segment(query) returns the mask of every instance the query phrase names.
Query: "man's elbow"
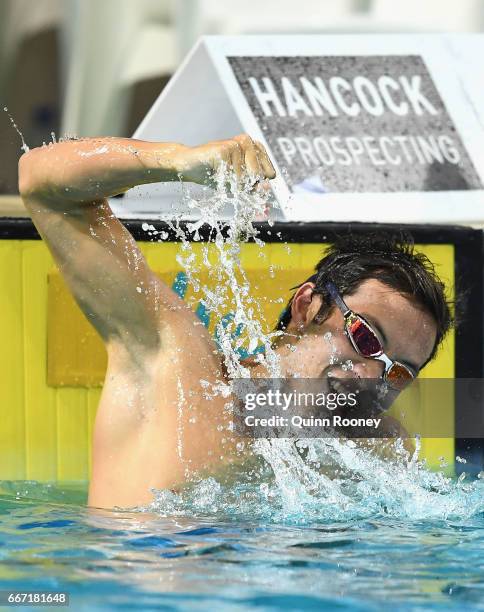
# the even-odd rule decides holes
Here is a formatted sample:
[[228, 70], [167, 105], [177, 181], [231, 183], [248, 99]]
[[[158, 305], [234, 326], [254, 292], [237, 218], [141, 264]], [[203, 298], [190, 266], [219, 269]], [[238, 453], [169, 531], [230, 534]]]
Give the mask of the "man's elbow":
[[45, 166], [41, 148], [31, 150], [25, 153], [20, 157], [18, 165], [18, 185], [19, 193], [25, 203], [34, 196], [47, 195], [48, 191], [46, 177], [43, 169]]
[[25, 153], [20, 157], [18, 165], [18, 187], [19, 193], [24, 200], [26, 199], [35, 192], [33, 170], [32, 152]]

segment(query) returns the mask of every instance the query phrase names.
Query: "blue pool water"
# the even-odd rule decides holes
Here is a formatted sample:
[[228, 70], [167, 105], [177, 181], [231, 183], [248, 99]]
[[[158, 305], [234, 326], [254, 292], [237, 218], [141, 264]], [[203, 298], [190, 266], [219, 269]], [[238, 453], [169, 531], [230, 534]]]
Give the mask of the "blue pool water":
[[[231, 514], [229, 505], [219, 505], [221, 490], [206, 495], [197, 515], [193, 506], [185, 512], [172, 503], [172, 517], [153, 512], [123, 512], [92, 510], [85, 508], [85, 490], [25, 482], [3, 482], [0, 496], [1, 589], [69, 591], [73, 610], [305, 610], [484, 610], [484, 514], [482, 506], [469, 516], [463, 511], [460, 519], [454, 511], [446, 518], [413, 518], [369, 503], [367, 512], [339, 511], [339, 520], [273, 515], [242, 516]], [[472, 499], [483, 493], [482, 482], [472, 488]], [[252, 495], [247, 488], [235, 493], [243, 507], [243, 495]], [[473, 503], [463, 495], [463, 504]]]

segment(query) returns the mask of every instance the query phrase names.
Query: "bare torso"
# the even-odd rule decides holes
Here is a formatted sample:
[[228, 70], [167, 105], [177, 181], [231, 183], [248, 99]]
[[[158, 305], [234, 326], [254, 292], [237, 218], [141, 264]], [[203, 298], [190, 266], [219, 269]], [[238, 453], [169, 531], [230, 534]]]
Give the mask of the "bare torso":
[[93, 470], [89, 499], [90, 504], [96, 506], [131, 506], [151, 501], [151, 488], [175, 488], [189, 478], [207, 471], [232, 457], [233, 443], [228, 427], [230, 413], [226, 407], [228, 400], [212, 390], [226, 378], [213, 341], [205, 329], [191, 312], [181, 306], [163, 337], [163, 351], [151, 358], [143, 371], [125, 368], [123, 358], [112, 352], [96, 420], [93, 445]]

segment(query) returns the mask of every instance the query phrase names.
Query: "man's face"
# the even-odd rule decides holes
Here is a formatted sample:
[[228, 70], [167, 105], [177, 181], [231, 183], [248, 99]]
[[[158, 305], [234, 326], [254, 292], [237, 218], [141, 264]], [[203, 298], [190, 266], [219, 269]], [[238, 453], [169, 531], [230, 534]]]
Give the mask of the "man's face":
[[[339, 309], [334, 307], [326, 320], [319, 325], [312, 322], [321, 307], [322, 299], [318, 294], [311, 297], [311, 288], [308, 283], [307, 288], [302, 287], [293, 304], [292, 319], [287, 331], [299, 333], [296, 348], [287, 358], [287, 375], [315, 378], [369, 378], [376, 379], [381, 377], [384, 367], [382, 362], [372, 359], [367, 359], [356, 352], [344, 332], [344, 319]], [[377, 334], [388, 357], [410, 366], [417, 373], [432, 352], [436, 336], [436, 325], [430, 314], [422, 311], [408, 299], [376, 279], [370, 279], [362, 282], [353, 295], [343, 296], [348, 307], [365, 318], [370, 323]]]

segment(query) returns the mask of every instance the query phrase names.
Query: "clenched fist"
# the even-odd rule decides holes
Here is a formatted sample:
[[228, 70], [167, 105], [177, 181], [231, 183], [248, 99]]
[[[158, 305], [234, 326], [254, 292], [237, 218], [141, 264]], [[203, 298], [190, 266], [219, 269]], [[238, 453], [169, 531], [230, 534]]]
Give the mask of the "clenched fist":
[[263, 145], [257, 141], [253, 141], [247, 134], [241, 134], [231, 139], [211, 142], [198, 146], [185, 148], [180, 152], [177, 162], [177, 168], [182, 180], [205, 185], [213, 185], [216, 173], [222, 166], [232, 173], [243, 184], [254, 184], [268, 179], [272, 179], [277, 175]]

